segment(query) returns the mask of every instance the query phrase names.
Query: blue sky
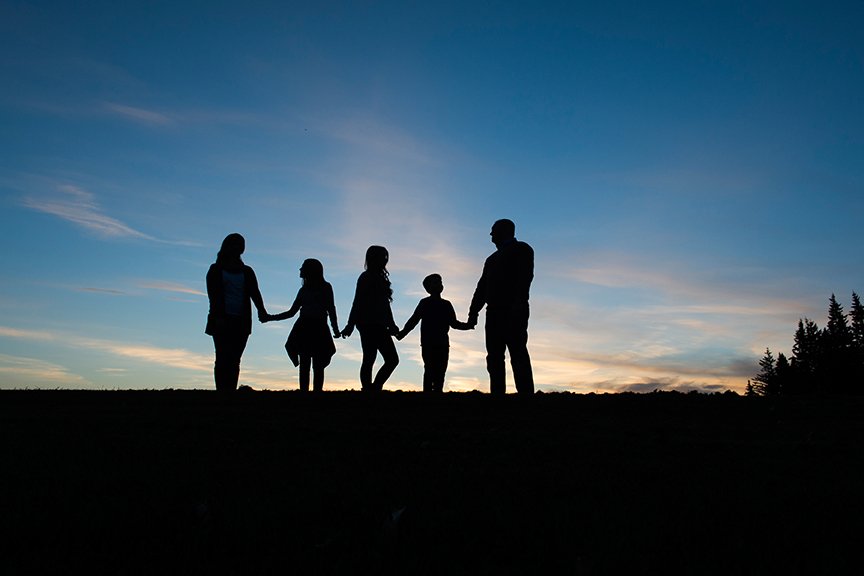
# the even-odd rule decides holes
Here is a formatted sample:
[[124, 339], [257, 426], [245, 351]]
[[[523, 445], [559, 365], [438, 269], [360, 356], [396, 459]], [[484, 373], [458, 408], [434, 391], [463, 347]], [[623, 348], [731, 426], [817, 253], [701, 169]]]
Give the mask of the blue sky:
[[[212, 388], [212, 342], [203, 332], [207, 308], [203, 278], [225, 234], [237, 231], [247, 238], [246, 260], [256, 271], [270, 312], [288, 309], [299, 287], [298, 269], [304, 258], [319, 258], [334, 288], [340, 324], [345, 322], [367, 245], [388, 246], [397, 322], [403, 324], [423, 294], [421, 278], [438, 271], [462, 320], [490, 244], [489, 228], [496, 218], [511, 218], [537, 254], [529, 343], [539, 389], [583, 392], [667, 389], [742, 390], [766, 347], [789, 354], [796, 322], [803, 315], [823, 324], [831, 293], [848, 306], [852, 292], [864, 290], [861, 217], [864, 200], [864, 47], [858, 29], [864, 13], [862, 2], [272, 2], [6, 2], [0, 4], [0, 220], [6, 238], [0, 282], [0, 388]], [[297, 375], [281, 348], [292, 321], [256, 325], [243, 361], [242, 381], [258, 389], [296, 389]], [[452, 333], [448, 390], [488, 390], [481, 330]], [[339, 351], [327, 373], [327, 389], [358, 388], [359, 338], [338, 341]], [[387, 388], [418, 391], [422, 374], [417, 331], [398, 345], [402, 361]]]

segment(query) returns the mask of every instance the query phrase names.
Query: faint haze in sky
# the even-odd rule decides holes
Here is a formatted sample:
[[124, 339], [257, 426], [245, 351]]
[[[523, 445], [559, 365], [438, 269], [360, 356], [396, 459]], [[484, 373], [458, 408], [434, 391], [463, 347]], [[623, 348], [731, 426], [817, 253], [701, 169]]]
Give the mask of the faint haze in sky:
[[[255, 269], [270, 313], [288, 309], [301, 283], [297, 271], [306, 257], [322, 260], [344, 325], [367, 245], [388, 247], [396, 321], [403, 325], [423, 295], [422, 277], [437, 271], [462, 321], [491, 243], [488, 232], [495, 219], [510, 218], [537, 253], [529, 343], [539, 390], [578, 392], [663, 389], [742, 390], [766, 347], [788, 352], [799, 316], [823, 322], [831, 292], [847, 305], [852, 292], [864, 290], [862, 211], [864, 203], [864, 51], [858, 28], [864, 14], [861, 2], [601, 2], [347, 2], [318, 4], [273, 2], [9, 2], [0, 3], [0, 219], [5, 238], [0, 286], [0, 388], [212, 388], [212, 341], [203, 332], [207, 309], [204, 276], [226, 234], [240, 231], [248, 240], [244, 260]], [[243, 361], [242, 382], [257, 388], [297, 388], [297, 374], [282, 350], [290, 322], [256, 325]], [[488, 390], [481, 329], [452, 333], [447, 390]], [[358, 388], [359, 338], [340, 341], [325, 389]], [[398, 344], [402, 361], [387, 387], [420, 390], [422, 370], [417, 333]]]

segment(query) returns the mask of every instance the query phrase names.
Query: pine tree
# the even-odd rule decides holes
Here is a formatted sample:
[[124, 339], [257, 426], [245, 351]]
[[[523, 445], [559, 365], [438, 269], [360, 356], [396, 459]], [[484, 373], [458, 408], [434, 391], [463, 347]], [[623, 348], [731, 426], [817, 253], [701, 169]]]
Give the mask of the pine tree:
[[852, 292], [852, 303], [849, 315], [851, 325], [850, 327], [853, 347], [860, 353], [864, 353], [864, 308], [857, 293]]
[[821, 370], [825, 385], [830, 392], [848, 392], [854, 376], [853, 371], [854, 362], [852, 356], [852, 333], [842, 306], [838, 303], [833, 293], [829, 301], [828, 321], [822, 339], [822, 355], [824, 370]]
[[852, 333], [849, 326], [847, 317], [842, 306], [836, 299], [833, 293], [829, 300], [829, 305], [828, 322], [825, 329], [826, 335], [829, 340], [830, 345], [838, 349], [846, 349], [850, 347], [852, 343]]
[[786, 393], [786, 390], [789, 385], [792, 378], [791, 366], [788, 359], [783, 353], [778, 353], [775, 369], [775, 376], [773, 385], [766, 390], [767, 396], [777, 396]]
[[864, 393], [860, 383], [864, 380], [864, 308], [857, 293], [852, 292], [852, 303], [849, 314], [850, 324], [850, 329], [852, 337], [852, 347], [853, 377], [852, 381], [854, 389], [849, 391], [856, 393]]
[[773, 395], [776, 384], [776, 361], [770, 349], [766, 348], [765, 354], [759, 362], [760, 371], [753, 379], [753, 389], [755, 394], [760, 396]]
[[794, 394], [813, 393], [817, 391], [821, 343], [820, 342], [822, 332], [815, 322], [805, 317], [799, 320], [798, 327], [794, 335], [793, 356], [791, 363], [792, 376], [790, 384], [787, 388], [786, 392]]

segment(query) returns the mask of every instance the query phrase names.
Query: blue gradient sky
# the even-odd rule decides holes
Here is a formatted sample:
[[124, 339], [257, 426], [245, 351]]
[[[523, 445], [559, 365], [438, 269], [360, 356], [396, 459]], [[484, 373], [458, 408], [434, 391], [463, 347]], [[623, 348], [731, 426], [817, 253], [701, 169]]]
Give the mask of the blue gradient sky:
[[[390, 248], [396, 322], [403, 324], [423, 294], [421, 279], [431, 271], [443, 274], [446, 293], [463, 321], [484, 259], [494, 248], [487, 235], [494, 219], [510, 217], [537, 255], [529, 342], [539, 389], [556, 390], [742, 389], [766, 346], [788, 353], [798, 317], [807, 316], [823, 324], [831, 292], [848, 306], [852, 291], [864, 291], [862, 211], [864, 204], [864, 3], [858, 2], [285, 2], [4, 2], [0, 6], [0, 223], [5, 237], [0, 285], [0, 388], [212, 388], [212, 342], [203, 332], [207, 306], [203, 279], [224, 235], [237, 231], [247, 238], [246, 262], [255, 268], [270, 312], [286, 310], [300, 285], [297, 269], [308, 256], [322, 260], [344, 324], [368, 244]], [[256, 326], [244, 357], [242, 381], [256, 388], [296, 388], [297, 375], [282, 349], [291, 321]], [[487, 389], [482, 331], [453, 332], [448, 390]], [[344, 340], [327, 374], [327, 389], [358, 388], [359, 338]], [[420, 388], [419, 330], [400, 343], [401, 363], [387, 388]]]

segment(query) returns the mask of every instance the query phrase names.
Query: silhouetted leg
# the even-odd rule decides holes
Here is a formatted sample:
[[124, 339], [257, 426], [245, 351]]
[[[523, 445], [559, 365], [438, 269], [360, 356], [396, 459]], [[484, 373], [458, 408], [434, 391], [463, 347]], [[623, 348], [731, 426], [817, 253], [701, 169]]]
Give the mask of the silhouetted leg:
[[360, 379], [362, 390], [367, 391], [373, 391], [372, 380], [372, 372], [374, 363], [377, 357], [378, 348], [376, 339], [374, 335], [375, 330], [371, 327], [362, 327], [358, 326], [357, 328], [360, 335], [362, 352], [362, 358], [360, 370]]
[[437, 384], [435, 391], [439, 393], [443, 392], [443, 388], [444, 386], [446, 373], [449, 361], [449, 347], [441, 348], [438, 370], [438, 377]]
[[214, 373], [214, 378], [217, 390], [224, 392], [231, 392], [237, 389], [239, 378], [241, 358], [249, 336], [235, 330], [227, 329], [219, 334], [213, 336], [215, 352]]
[[432, 393], [434, 386], [434, 377], [435, 369], [433, 365], [434, 357], [433, 359], [432, 349], [426, 346], [421, 346], [421, 355], [424, 363], [423, 382], [423, 393]]
[[445, 347], [428, 347], [421, 347], [424, 364], [424, 392], [439, 392], [443, 391], [444, 378], [449, 357], [449, 348]]
[[534, 395], [534, 388], [533, 373], [529, 353], [527, 348], [528, 336], [528, 312], [513, 312], [508, 332], [507, 345], [510, 356], [510, 360], [517, 392], [521, 395]]
[[302, 353], [299, 357], [299, 386], [301, 392], [309, 392], [310, 374], [310, 370], [312, 362], [311, 356]]
[[490, 311], [487, 307], [487, 314], [485, 328], [485, 334], [487, 354], [487, 369], [490, 379], [490, 393], [494, 395], [502, 395], [506, 393], [506, 374], [505, 361], [506, 339], [506, 314], [494, 311]]
[[433, 386], [432, 373], [431, 368], [428, 364], [424, 362], [423, 383], [423, 392], [428, 393], [432, 392]]
[[377, 391], [381, 391], [384, 384], [396, 368], [399, 362], [398, 354], [392, 336], [382, 328], [380, 332], [378, 347], [384, 362], [376, 374], [373, 384], [373, 388]]
[[329, 357], [314, 356], [312, 360], [313, 364], [313, 391], [318, 392], [323, 392], [324, 376], [324, 372], [327, 365], [329, 365]]

